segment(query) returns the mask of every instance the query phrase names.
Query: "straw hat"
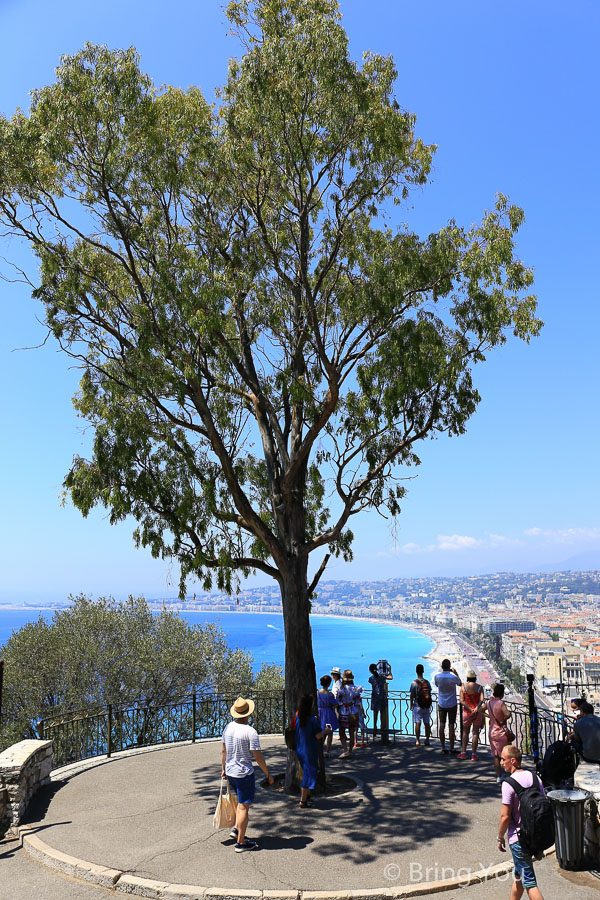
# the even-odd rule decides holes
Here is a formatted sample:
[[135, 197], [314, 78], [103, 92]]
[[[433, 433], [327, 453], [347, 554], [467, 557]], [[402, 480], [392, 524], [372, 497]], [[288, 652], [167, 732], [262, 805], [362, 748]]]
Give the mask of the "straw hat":
[[253, 700], [239, 697], [235, 702], [230, 709], [231, 716], [235, 719], [244, 718], [252, 714], [256, 705]]
[[467, 671], [466, 676], [468, 678], [477, 678], [477, 674], [475, 670], [471, 669]]
[[340, 667], [336, 666], [333, 666], [331, 670], [331, 674], [336, 674], [341, 675], [341, 671]]

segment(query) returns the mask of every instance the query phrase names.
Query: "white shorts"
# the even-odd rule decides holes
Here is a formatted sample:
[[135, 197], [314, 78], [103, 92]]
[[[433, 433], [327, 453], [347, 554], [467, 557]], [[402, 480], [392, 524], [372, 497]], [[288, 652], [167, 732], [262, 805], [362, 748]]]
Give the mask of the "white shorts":
[[427, 725], [430, 724], [430, 716], [431, 712], [430, 708], [422, 708], [416, 705], [412, 709], [414, 723], [423, 723]]

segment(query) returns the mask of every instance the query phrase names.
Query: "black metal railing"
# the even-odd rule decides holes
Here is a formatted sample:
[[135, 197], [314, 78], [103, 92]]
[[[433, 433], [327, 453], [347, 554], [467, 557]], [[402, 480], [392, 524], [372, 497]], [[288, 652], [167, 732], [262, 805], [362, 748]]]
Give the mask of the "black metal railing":
[[[126, 707], [109, 706], [86, 709], [39, 722], [39, 731], [44, 738], [53, 742], [54, 767], [58, 767], [101, 755], [111, 756], [114, 752], [154, 745], [167, 744], [181, 741], [220, 737], [226, 725], [231, 721], [230, 709], [238, 694], [201, 696], [194, 693], [186, 697], [154, 704], [137, 703]], [[283, 691], [253, 693], [255, 708], [250, 721], [259, 733], [282, 733], [286, 722], [285, 697]]]
[[[230, 709], [237, 695], [206, 695], [192, 694], [183, 698], [152, 704], [135, 703], [125, 707], [94, 707], [39, 722], [40, 732], [44, 738], [53, 740], [54, 767], [124, 750], [183, 741], [220, 737], [231, 718]], [[574, 719], [552, 711], [523, 703], [507, 701], [506, 706], [512, 714], [507, 726], [515, 733], [515, 743], [537, 764], [551, 743], [566, 736], [573, 726]], [[358, 739], [369, 742], [379, 738], [393, 742], [415, 735], [409, 691], [389, 691], [387, 714], [382, 723], [380, 714], [375, 730], [369, 691], [363, 694], [363, 722], [358, 731]], [[256, 705], [250, 722], [261, 735], [282, 733], [289, 717], [283, 691], [252, 693]], [[433, 692], [431, 712], [432, 737], [439, 738], [439, 719], [437, 695]], [[489, 746], [489, 720], [486, 716], [479, 735], [480, 746]], [[462, 728], [462, 711], [459, 703], [456, 727], [456, 740], [459, 745]]]
[[[515, 733], [515, 744], [521, 748], [525, 756], [533, 759], [536, 763], [542, 759], [549, 745], [558, 740], [563, 740], [569, 732], [573, 730], [574, 718], [551, 710], [535, 707], [533, 720], [536, 726], [535, 732], [532, 728], [532, 713], [528, 704], [522, 702], [504, 701], [511, 715], [506, 725]], [[410, 706], [410, 693], [406, 691], [388, 691], [388, 725], [387, 734], [381, 735], [381, 716], [378, 717], [378, 728], [374, 729], [374, 714], [370, 707], [370, 693], [363, 693], [363, 707], [364, 729], [359, 731], [359, 737], [368, 743], [381, 736], [393, 741], [415, 735], [412, 712]], [[439, 738], [439, 717], [437, 695], [432, 692], [432, 704], [430, 712], [432, 738]], [[484, 722], [479, 734], [479, 746], [489, 747], [489, 718], [484, 715]], [[462, 705], [458, 703], [456, 727], [456, 744], [460, 743], [462, 732]], [[448, 726], [445, 733], [448, 741]], [[533, 737], [537, 734], [537, 742]]]

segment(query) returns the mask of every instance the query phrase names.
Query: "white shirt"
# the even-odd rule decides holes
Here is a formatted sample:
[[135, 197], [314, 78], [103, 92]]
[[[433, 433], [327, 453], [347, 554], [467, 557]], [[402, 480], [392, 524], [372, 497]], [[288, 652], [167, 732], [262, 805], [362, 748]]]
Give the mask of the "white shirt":
[[236, 778], [243, 778], [253, 773], [253, 750], [260, 750], [259, 736], [255, 729], [247, 724], [242, 724], [236, 721], [232, 721], [226, 727], [222, 737], [223, 742], [226, 748], [226, 764], [225, 769], [226, 775]]
[[438, 690], [438, 707], [444, 709], [454, 708], [457, 704], [456, 686], [460, 686], [462, 683], [460, 678], [450, 671], [443, 671], [440, 673], [436, 674], [434, 680]]
[[333, 692], [334, 697], [337, 697], [338, 692], [342, 685], [342, 680], [341, 678], [337, 680], [334, 680], [331, 689], [332, 694]]

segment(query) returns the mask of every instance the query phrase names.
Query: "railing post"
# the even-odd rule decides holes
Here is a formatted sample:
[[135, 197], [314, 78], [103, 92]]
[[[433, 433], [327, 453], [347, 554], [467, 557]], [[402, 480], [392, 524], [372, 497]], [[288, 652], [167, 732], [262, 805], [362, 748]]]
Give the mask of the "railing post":
[[535, 697], [533, 685], [534, 681], [534, 674], [527, 674], [528, 692], [529, 720], [532, 755], [535, 763], [536, 771], [539, 766], [539, 746], [538, 723], [538, 713], [535, 701]]
[[111, 757], [112, 749], [112, 715], [113, 711], [112, 704], [109, 704], [107, 708], [108, 727], [107, 744], [107, 757]]
[[197, 696], [195, 690], [192, 699], [192, 742], [196, 742], [196, 710]]
[[[385, 745], [389, 744], [390, 740], [389, 729], [389, 702], [388, 687], [387, 682], [384, 685], [385, 703], [380, 713], [381, 727], [381, 743]], [[372, 738], [376, 738], [374, 734]]]

